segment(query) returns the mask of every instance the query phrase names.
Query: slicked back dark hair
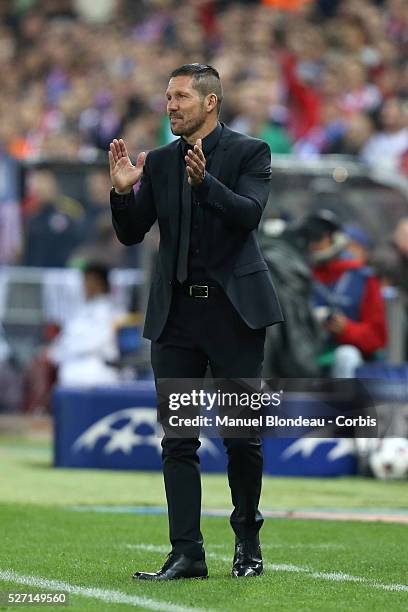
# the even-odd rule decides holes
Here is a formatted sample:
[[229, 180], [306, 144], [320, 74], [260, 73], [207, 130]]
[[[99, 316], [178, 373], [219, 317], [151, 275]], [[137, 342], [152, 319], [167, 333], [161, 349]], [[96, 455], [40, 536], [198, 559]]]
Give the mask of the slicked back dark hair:
[[170, 78], [172, 78], [179, 76], [189, 76], [193, 78], [192, 85], [199, 93], [201, 98], [203, 98], [213, 92], [217, 97], [217, 115], [219, 115], [222, 101], [223, 99], [223, 92], [219, 74], [217, 70], [211, 66], [206, 64], [193, 63], [191, 64], [185, 64], [172, 71]]

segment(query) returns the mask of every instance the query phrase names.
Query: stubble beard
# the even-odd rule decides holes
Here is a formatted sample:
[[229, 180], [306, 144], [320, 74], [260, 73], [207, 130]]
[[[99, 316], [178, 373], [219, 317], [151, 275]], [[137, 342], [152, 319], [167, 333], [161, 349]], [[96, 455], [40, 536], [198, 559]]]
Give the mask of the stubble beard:
[[204, 125], [206, 117], [204, 113], [193, 122], [178, 128], [174, 126], [174, 129], [170, 122], [170, 128], [174, 136], [179, 136], [188, 137], [196, 132]]

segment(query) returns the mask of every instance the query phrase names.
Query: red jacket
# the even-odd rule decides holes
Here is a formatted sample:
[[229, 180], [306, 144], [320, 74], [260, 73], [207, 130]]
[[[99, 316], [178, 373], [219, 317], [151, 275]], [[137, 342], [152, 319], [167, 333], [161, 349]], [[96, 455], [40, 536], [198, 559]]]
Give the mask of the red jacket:
[[[387, 336], [384, 303], [378, 280], [374, 275], [368, 277], [365, 287], [360, 307], [360, 321], [355, 321], [348, 319], [344, 330], [339, 334], [334, 335], [337, 344], [350, 344], [360, 349], [365, 356], [369, 356], [377, 350], [386, 346]], [[365, 265], [361, 260], [337, 259], [315, 267], [313, 271], [315, 278], [323, 284], [334, 283], [347, 269], [355, 269]]]
[[296, 140], [303, 137], [313, 128], [319, 124], [320, 118], [321, 96], [319, 92], [310, 85], [304, 82], [298, 77], [296, 71], [298, 59], [294, 55], [288, 54], [283, 54], [282, 59], [282, 69], [287, 86], [289, 95], [289, 128]]

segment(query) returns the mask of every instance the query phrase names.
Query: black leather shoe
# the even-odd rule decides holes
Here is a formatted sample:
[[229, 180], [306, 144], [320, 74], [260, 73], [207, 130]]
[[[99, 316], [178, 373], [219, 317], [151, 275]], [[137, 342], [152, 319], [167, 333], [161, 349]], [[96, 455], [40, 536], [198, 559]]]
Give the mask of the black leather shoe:
[[247, 577], [260, 576], [263, 572], [263, 564], [261, 550], [258, 535], [254, 538], [236, 541], [232, 572], [232, 577]]
[[163, 567], [157, 572], [152, 573], [144, 572], [135, 572], [133, 575], [133, 579], [140, 580], [172, 580], [186, 578], [190, 578], [203, 579], [208, 578], [208, 572], [206, 564], [204, 560], [193, 560], [187, 557], [183, 554], [170, 553]]

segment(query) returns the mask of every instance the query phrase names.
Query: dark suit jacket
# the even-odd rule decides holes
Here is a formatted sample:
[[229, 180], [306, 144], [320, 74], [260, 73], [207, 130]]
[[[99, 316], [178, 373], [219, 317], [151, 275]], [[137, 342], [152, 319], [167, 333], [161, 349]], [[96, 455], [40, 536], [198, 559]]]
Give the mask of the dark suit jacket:
[[[270, 151], [268, 145], [264, 142], [233, 131], [225, 126], [212, 159], [208, 193], [195, 198], [210, 212], [210, 230], [206, 236], [207, 269], [210, 275], [224, 290], [235, 308], [249, 327], [257, 329], [282, 321], [283, 317], [267, 266], [257, 241], [256, 232], [262, 213], [267, 201], [270, 184]], [[153, 223], [158, 220], [160, 232], [160, 244], [156, 268], [152, 282], [146, 316], [144, 336], [154, 341], [158, 339], [166, 323], [170, 307], [178, 253], [181, 199], [180, 194], [179, 140], [153, 150], [147, 155], [140, 186], [136, 194], [132, 192], [127, 196], [118, 196], [111, 192], [113, 223], [118, 238], [125, 246], [141, 242]]]

